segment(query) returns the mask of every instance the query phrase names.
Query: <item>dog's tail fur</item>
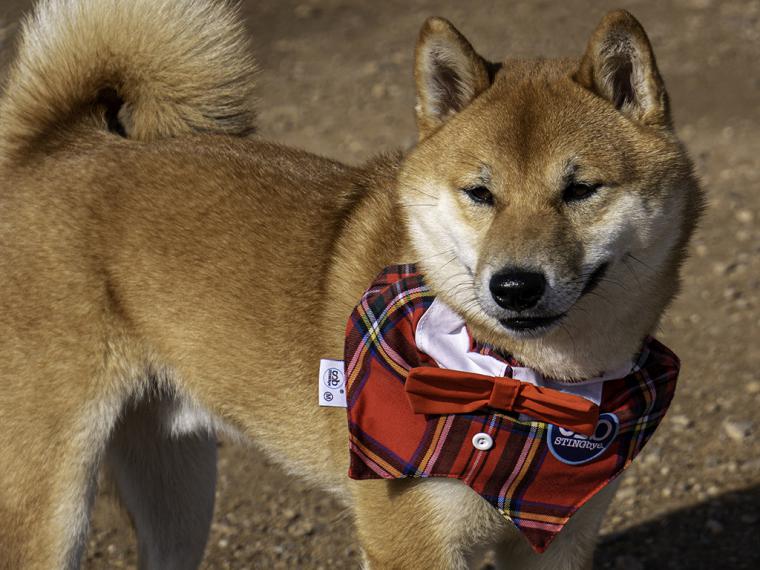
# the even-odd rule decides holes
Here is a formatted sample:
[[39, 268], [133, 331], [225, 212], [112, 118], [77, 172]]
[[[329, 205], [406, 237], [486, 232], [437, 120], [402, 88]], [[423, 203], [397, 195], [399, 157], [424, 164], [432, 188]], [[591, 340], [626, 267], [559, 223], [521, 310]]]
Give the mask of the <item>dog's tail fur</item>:
[[10, 71], [5, 90], [0, 99], [0, 151], [7, 156], [28, 149], [61, 131], [83, 124], [113, 131], [123, 136], [144, 141], [198, 131], [244, 136], [253, 131], [255, 117], [253, 91], [255, 66], [249, 50], [246, 32], [235, 10], [226, 3], [212, 0], [41, 0], [33, 14], [24, 22], [18, 56]]

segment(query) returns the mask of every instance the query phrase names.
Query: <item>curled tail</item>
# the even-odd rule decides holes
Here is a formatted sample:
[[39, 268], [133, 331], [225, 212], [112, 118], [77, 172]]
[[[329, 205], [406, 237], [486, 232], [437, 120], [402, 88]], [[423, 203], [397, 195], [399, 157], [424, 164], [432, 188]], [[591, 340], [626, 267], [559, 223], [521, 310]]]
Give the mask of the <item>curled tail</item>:
[[41, 0], [32, 15], [24, 22], [19, 50], [0, 101], [0, 152], [8, 156], [28, 149], [48, 136], [84, 124], [97, 128], [109, 129], [129, 138], [149, 140], [197, 131], [244, 135], [253, 131], [255, 118], [253, 92], [255, 65], [251, 56], [245, 30], [235, 10], [225, 2], [210, 0]]

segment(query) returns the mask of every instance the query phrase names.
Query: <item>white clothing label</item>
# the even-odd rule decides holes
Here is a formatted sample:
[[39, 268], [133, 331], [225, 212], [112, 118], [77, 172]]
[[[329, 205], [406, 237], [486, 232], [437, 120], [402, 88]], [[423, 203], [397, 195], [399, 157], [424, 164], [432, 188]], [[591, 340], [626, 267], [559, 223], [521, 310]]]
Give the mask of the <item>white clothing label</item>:
[[346, 390], [345, 381], [344, 362], [339, 360], [321, 359], [320, 364], [318, 387], [319, 391], [319, 405], [333, 407], [346, 407]]

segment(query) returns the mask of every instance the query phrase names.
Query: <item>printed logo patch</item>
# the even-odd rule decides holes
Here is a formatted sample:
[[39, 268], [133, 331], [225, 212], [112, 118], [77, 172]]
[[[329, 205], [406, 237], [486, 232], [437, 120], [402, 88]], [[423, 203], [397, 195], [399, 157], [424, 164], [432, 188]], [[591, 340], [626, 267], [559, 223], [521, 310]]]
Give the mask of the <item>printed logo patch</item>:
[[590, 437], [575, 433], [569, 430], [553, 425], [549, 425], [548, 436], [548, 442], [551, 453], [561, 462], [572, 465], [578, 465], [590, 462], [603, 454], [615, 438], [619, 430], [619, 421], [616, 415], [609, 413], [604, 413], [600, 415], [594, 435]]

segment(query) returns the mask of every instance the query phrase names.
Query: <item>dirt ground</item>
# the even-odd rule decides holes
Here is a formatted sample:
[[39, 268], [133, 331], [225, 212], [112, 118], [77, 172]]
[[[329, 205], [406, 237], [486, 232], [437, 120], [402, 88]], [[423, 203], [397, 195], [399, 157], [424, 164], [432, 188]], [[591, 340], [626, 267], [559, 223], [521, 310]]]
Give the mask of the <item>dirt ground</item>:
[[[672, 411], [624, 482], [606, 519], [597, 556], [597, 567], [621, 570], [660, 569], [760, 569], [760, 278], [760, 0], [683, 0], [665, 1], [523, 0], [479, 2], [419, 0], [400, 2], [246, 0], [242, 2], [261, 68], [260, 107], [261, 136], [356, 164], [379, 151], [412, 145], [415, 139], [413, 120], [412, 57], [417, 30], [428, 15], [443, 15], [453, 21], [486, 57], [579, 55], [593, 27], [606, 10], [625, 6], [642, 21], [651, 38], [672, 98], [678, 132], [688, 146], [709, 197], [709, 209], [691, 250], [683, 292], [662, 323], [661, 337], [683, 358], [682, 378]], [[350, 516], [330, 497], [286, 475], [255, 450], [222, 442], [216, 515], [204, 565], [207, 569], [282, 568], [356, 568], [360, 559]], [[84, 568], [136, 568], [135, 543], [128, 522], [105, 496], [97, 500]], [[20, 15], [31, 4], [26, 0], [0, 0], [0, 63], [7, 60]]]

